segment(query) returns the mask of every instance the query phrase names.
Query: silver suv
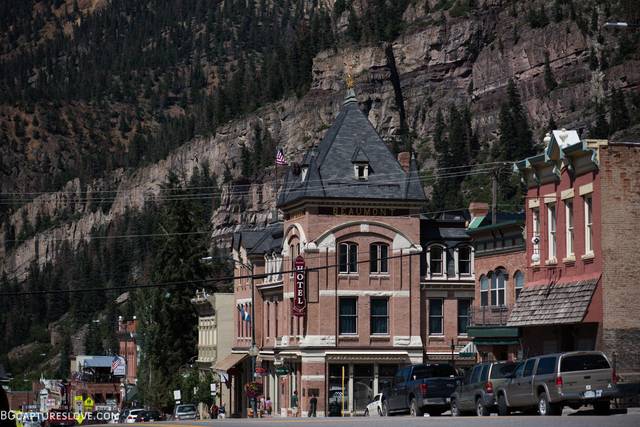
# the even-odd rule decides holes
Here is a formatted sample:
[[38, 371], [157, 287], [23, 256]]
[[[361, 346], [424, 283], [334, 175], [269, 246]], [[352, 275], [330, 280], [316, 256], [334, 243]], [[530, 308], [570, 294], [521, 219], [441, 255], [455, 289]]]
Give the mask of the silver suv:
[[592, 405], [598, 414], [609, 414], [610, 400], [619, 395], [616, 385], [616, 375], [608, 359], [602, 352], [589, 351], [545, 355], [529, 358], [510, 375], [509, 381], [496, 390], [499, 415], [507, 415], [513, 410], [526, 410], [537, 408], [539, 415], [561, 415], [563, 406], [569, 406], [576, 409], [585, 404]]

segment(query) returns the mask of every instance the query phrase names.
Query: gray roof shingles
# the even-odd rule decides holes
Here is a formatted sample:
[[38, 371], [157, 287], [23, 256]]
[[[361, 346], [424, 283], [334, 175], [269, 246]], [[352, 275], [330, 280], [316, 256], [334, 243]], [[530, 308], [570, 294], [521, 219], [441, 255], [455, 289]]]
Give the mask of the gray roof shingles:
[[[426, 198], [421, 185], [415, 160], [412, 159], [409, 172], [405, 172], [393, 154], [361, 111], [352, 92], [349, 92], [342, 109], [318, 146], [310, 151], [310, 155], [305, 157], [309, 167], [306, 179], [302, 181], [300, 175], [296, 175], [293, 170], [289, 171], [284, 187], [278, 198], [278, 206], [283, 206], [305, 198], [372, 199], [425, 202]], [[356, 180], [353, 165], [354, 161], [369, 161], [369, 176], [367, 181]]]
[[525, 287], [521, 292], [507, 322], [507, 326], [524, 326], [549, 325], [579, 323], [583, 320], [597, 285], [598, 279], [592, 279], [573, 282], [532, 286]]

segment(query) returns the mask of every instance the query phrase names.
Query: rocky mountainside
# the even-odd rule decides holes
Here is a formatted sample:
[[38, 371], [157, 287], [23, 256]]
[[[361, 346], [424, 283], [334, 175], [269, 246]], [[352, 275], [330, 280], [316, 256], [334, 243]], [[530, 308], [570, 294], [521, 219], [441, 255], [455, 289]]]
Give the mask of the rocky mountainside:
[[[537, 139], [551, 122], [593, 136], [600, 106], [604, 106], [606, 119], [611, 91], [620, 89], [625, 96], [630, 122], [613, 137], [637, 137], [640, 102], [640, 58], [637, 34], [603, 28], [604, 21], [637, 17], [637, 7], [631, 2], [579, 1], [437, 0], [397, 2], [395, 19], [380, 24], [380, 34], [366, 32], [379, 30], [376, 12], [392, 10], [386, 1], [306, 1], [296, 16], [308, 18], [314, 10], [329, 17], [333, 40], [313, 55], [307, 85], [274, 93], [281, 99], [262, 98], [255, 109], [242, 107], [225, 122], [213, 120], [212, 129], [187, 132], [188, 140], [163, 125], [171, 118], [197, 118], [196, 97], [189, 94], [190, 86], [170, 90], [159, 108], [163, 115], [144, 98], [144, 86], [136, 99], [98, 94], [76, 95], [49, 102], [38, 90], [43, 61], [11, 82], [3, 81], [13, 92], [0, 106], [3, 207], [6, 218], [0, 230], [0, 270], [24, 279], [33, 260], [42, 265], [54, 258], [61, 241], [81, 242], [95, 229], [152, 200], [163, 201], [160, 186], [170, 171], [177, 171], [187, 178], [205, 161], [216, 176], [233, 178], [221, 190], [222, 204], [211, 219], [217, 236], [241, 223], [266, 221], [272, 216], [275, 171], [272, 166], [256, 176], [243, 176], [243, 147], [251, 149], [266, 135], [284, 150], [290, 161], [298, 160], [307, 148], [319, 141], [336, 114], [343, 98], [345, 69], [354, 74], [359, 101], [377, 130], [392, 144], [403, 135], [410, 135], [410, 142], [420, 155], [425, 170], [433, 164], [432, 134], [437, 110], [447, 110], [452, 103], [470, 107], [473, 127], [482, 144], [493, 144], [496, 138], [499, 111], [509, 79], [515, 80]], [[146, 129], [147, 141], [162, 144], [162, 131], [174, 137], [160, 157], [146, 156], [145, 160], [122, 164], [115, 160], [82, 163], [82, 156], [111, 153], [114, 159], [128, 157], [134, 148], [135, 129]], [[41, 46], [49, 48], [38, 53], [55, 52], [50, 40], [10, 35], [3, 39], [3, 70], [13, 69], [15, 52]], [[79, 21], [104, 13], [122, 2], [33, 2], [33, 10], [47, 6], [80, 10]], [[226, 46], [223, 67], [230, 85], [237, 84], [233, 77], [238, 65], [228, 40], [214, 46]], [[221, 64], [202, 66], [206, 76], [203, 93], [217, 93]], [[161, 68], [146, 67], [136, 71], [155, 82], [149, 90], [159, 96], [166, 77]], [[286, 7], [297, 10], [291, 1], [247, 2], [250, 7], [278, 9], [278, 20]], [[176, 53], [180, 67], [188, 62], [189, 49]], [[51, 190], [53, 176], [69, 176], [69, 182], [58, 181], [59, 187]], [[234, 7], [235, 1], [214, 2], [216, 10]], [[79, 30], [63, 25], [72, 38]], [[67, 132], [55, 131], [61, 119]], [[201, 26], [190, 27], [196, 34], [207, 29]], [[50, 33], [48, 26], [46, 18], [40, 32]], [[177, 36], [172, 26], [164, 36]], [[120, 82], [117, 91], [132, 88]], [[46, 126], [36, 118], [49, 116]], [[150, 41], [163, 32], [147, 34]], [[103, 133], [97, 125], [105, 120]], [[17, 25], [3, 24], [14, 31]], [[144, 13], [137, 8], [128, 13]], [[274, 84], [261, 79], [259, 84]], [[114, 89], [105, 83], [103, 90]]]

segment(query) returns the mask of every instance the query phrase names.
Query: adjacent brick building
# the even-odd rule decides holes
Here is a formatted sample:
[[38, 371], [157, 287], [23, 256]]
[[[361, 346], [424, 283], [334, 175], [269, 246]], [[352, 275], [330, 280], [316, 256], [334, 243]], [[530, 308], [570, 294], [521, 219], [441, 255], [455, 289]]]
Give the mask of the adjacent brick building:
[[618, 373], [626, 380], [637, 379], [640, 372], [640, 315], [636, 307], [640, 292], [638, 288], [637, 237], [640, 233], [640, 144], [581, 140], [575, 131], [560, 130], [546, 136], [544, 153], [517, 163], [516, 167], [527, 185], [526, 219], [527, 239], [527, 274], [526, 285], [508, 321], [508, 325], [522, 327], [525, 353], [529, 355], [579, 349], [601, 349], [616, 361]]
[[525, 247], [524, 214], [515, 214], [496, 212], [495, 216], [490, 213], [487, 203], [472, 203], [469, 208], [471, 220], [467, 231], [471, 238], [475, 249], [475, 263], [476, 281], [474, 301], [470, 318], [469, 334], [473, 338], [480, 360], [512, 360], [522, 356], [519, 328], [506, 326], [509, 315], [525, 283], [527, 265]]

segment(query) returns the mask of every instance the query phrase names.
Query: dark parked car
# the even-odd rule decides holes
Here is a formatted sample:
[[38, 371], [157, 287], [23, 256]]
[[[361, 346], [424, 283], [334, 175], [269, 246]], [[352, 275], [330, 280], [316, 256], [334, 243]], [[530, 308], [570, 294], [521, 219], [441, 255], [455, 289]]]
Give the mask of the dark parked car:
[[414, 416], [422, 416], [424, 412], [433, 416], [440, 415], [449, 408], [451, 394], [454, 392], [456, 385], [460, 382], [454, 368], [448, 364], [419, 364], [399, 368], [395, 375], [390, 388], [383, 392], [383, 413], [386, 415], [397, 412], [408, 412]]
[[146, 410], [148, 411], [143, 411], [139, 413], [136, 417], [136, 422], [149, 422], [164, 421], [165, 419], [164, 415], [159, 411], [157, 410]]
[[493, 412], [497, 411], [497, 403], [494, 396], [494, 390], [501, 386], [508, 381], [507, 377], [511, 375], [517, 367], [519, 363], [500, 361], [502, 362], [487, 362], [476, 365], [472, 369], [468, 371], [462, 383], [456, 389], [451, 398], [451, 412], [453, 416], [459, 416], [474, 411], [477, 416], [485, 416]]
[[545, 355], [528, 359], [515, 370], [508, 382], [496, 390], [498, 402], [498, 411], [500, 415], [507, 415], [513, 410], [524, 410], [537, 408], [539, 415], [560, 415], [564, 406], [569, 406], [576, 409], [585, 404], [592, 405], [598, 414], [609, 414], [611, 399], [620, 396], [616, 385], [617, 377], [607, 358], [602, 352], [584, 351]]

